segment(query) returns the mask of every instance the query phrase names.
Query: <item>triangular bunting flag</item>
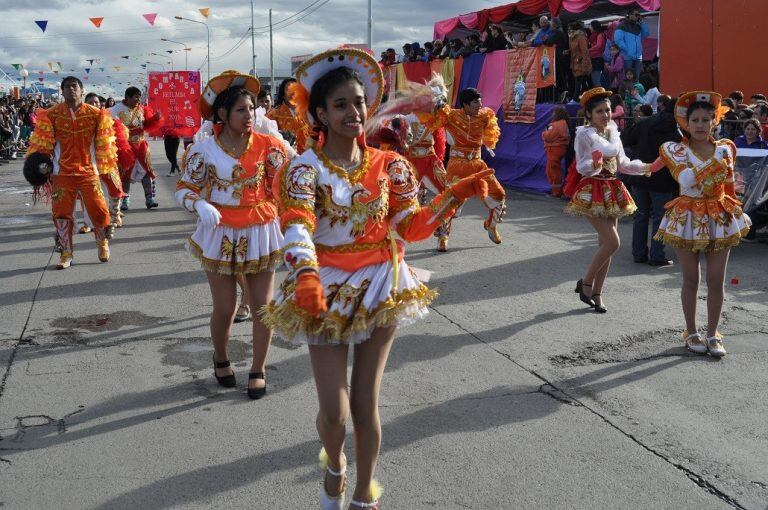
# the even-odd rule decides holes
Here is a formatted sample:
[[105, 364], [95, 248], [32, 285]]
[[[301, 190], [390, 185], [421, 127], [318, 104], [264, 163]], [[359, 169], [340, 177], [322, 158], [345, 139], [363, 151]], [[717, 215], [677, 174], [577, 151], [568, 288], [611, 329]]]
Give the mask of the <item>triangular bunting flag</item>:
[[131, 57], [129, 56], [122, 56], [123, 59], [128, 59]]
[[57, 63], [59, 69], [61, 69], [63, 67], [61, 63], [62, 62], [56, 62], [56, 65]]
[[154, 26], [155, 21], [157, 16], [157, 13], [147, 13], [149, 14], [144, 14], [142, 15], [145, 19], [150, 25]]
[[121, 67], [122, 66], [114, 66], [114, 68], [116, 71], [120, 71]]
[[36, 20], [35, 22], [42, 31], [45, 32], [47, 27], [48, 21], [49, 20]]
[[102, 73], [103, 71], [104, 73], [105, 69], [104, 67], [100, 67], [99, 69]]
[[12, 64], [13, 67], [18, 71], [22, 66], [21, 64]]
[[170, 54], [174, 53], [174, 50], [166, 50], [166, 52]]
[[92, 65], [95, 59], [87, 59], [88, 62]]
[[89, 68], [85, 68], [86, 75], [87, 74], [89, 74], [91, 69]]
[[141, 64], [140, 67], [145, 68], [147, 67], [147, 64]]
[[48, 62], [48, 65], [49, 69], [53, 70], [54, 67], [52, 62]]
[[210, 13], [210, 8], [200, 8], [199, 11], [205, 18], [208, 18]]
[[54, 72], [53, 70], [54, 74], [58, 74], [59, 72], [59, 70], [54, 70]]
[[100, 27], [104, 19], [103, 17], [93, 17], [88, 19], [98, 28]]

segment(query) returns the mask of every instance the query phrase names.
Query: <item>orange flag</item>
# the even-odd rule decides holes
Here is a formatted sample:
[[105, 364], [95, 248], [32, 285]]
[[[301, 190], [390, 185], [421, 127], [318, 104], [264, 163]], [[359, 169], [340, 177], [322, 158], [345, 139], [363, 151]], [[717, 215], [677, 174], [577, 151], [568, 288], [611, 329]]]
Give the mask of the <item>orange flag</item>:
[[102, 17], [93, 17], [88, 19], [98, 28], [100, 27], [102, 23], [104, 18]]
[[208, 18], [210, 13], [210, 8], [200, 8], [199, 11], [205, 18]]

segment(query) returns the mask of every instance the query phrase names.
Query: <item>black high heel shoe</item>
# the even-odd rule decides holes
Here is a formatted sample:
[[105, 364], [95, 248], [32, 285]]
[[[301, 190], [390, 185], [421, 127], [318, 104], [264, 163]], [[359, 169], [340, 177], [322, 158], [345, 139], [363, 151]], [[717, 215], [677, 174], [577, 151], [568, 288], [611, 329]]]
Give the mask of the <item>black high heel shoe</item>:
[[218, 376], [215, 369], [217, 368], [221, 369], [230, 367], [230, 361], [228, 360], [221, 362], [217, 362], [215, 359], [215, 353], [213, 357], [214, 369], [214, 375], [219, 384], [224, 387], [231, 388], [236, 387], [236, 379], [234, 374], [223, 376]]
[[[261, 388], [252, 388], [248, 387], [247, 392], [249, 398], [254, 400], [259, 399], [266, 394], [267, 389], [265, 383], [265, 386]], [[252, 373], [254, 372], [249, 372], [249, 381], [253, 379], [265, 379], [265, 374], [262, 372]]]
[[[594, 310], [597, 313], [606, 313], [607, 309], [602, 303], [598, 305], [595, 301]], [[602, 294], [598, 293], [592, 295], [593, 301], [595, 296], [602, 296], [600, 295]]]
[[583, 284], [582, 278], [577, 281], [575, 292], [579, 294], [580, 300], [591, 307], [595, 307], [595, 302], [587, 295], [583, 291], [584, 286], [592, 288], [590, 284]]

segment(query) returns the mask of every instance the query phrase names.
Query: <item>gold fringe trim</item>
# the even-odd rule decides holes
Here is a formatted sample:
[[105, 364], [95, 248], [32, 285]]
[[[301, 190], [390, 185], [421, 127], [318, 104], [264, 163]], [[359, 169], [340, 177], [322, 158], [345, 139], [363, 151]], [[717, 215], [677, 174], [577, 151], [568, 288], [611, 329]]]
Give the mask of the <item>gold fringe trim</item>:
[[633, 203], [621, 207], [617, 205], [616, 206], [607, 208], [603, 206], [597, 206], [587, 207], [571, 201], [565, 208], [566, 213], [573, 216], [588, 217], [611, 218], [619, 218], [629, 216], [635, 213], [638, 207]]
[[263, 256], [256, 260], [240, 262], [223, 261], [204, 257], [202, 248], [198, 245], [190, 238], [187, 242], [190, 254], [200, 261], [201, 266], [203, 270], [223, 275], [251, 274], [274, 271], [282, 262], [282, 250], [273, 251], [268, 255]]
[[667, 232], [659, 230], [656, 234], [653, 239], [673, 247], [701, 253], [714, 252], [720, 251], [738, 245], [742, 238], [746, 236], [750, 229], [749, 227], [745, 227], [740, 231], [727, 237], [708, 240], [697, 240], [687, 239], [672, 235]]
[[279, 331], [285, 338], [292, 339], [300, 335], [307, 337], [325, 337], [327, 344], [345, 344], [356, 333], [368, 330], [371, 326], [382, 327], [394, 325], [410, 305], [425, 308], [438, 296], [437, 292], [429, 289], [421, 283], [417, 289], [407, 289], [382, 302], [372, 311], [361, 305], [351, 317], [343, 316], [336, 311], [327, 313], [318, 318], [312, 316], [294, 304], [292, 292], [284, 294], [285, 300], [279, 304], [274, 301], [263, 307], [258, 312], [263, 324], [267, 327]]

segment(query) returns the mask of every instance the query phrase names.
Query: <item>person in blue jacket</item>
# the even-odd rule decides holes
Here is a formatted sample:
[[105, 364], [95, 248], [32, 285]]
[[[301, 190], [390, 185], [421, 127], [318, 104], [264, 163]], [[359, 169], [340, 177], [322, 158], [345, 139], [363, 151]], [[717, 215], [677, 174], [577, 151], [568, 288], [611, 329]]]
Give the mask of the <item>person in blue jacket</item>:
[[614, 34], [614, 43], [619, 47], [624, 63], [625, 69], [633, 69], [635, 72], [635, 76], [640, 76], [642, 69], [642, 58], [643, 52], [642, 39], [649, 37], [649, 31], [647, 25], [642, 20], [640, 9], [633, 9], [621, 24], [619, 25]]

